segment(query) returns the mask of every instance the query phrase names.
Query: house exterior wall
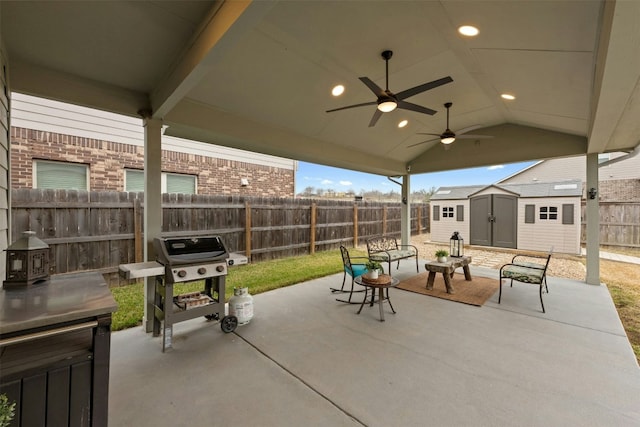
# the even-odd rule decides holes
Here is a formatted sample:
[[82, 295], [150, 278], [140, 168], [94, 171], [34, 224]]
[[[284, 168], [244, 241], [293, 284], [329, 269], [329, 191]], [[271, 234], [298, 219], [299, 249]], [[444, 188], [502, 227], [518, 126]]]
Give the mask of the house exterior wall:
[[[580, 213], [580, 199], [576, 197], [555, 197], [551, 198], [518, 198], [518, 205], [517, 222], [518, 226], [517, 249], [547, 252], [552, 246], [554, 252], [580, 255], [580, 226], [581, 222]], [[540, 220], [539, 215], [540, 206], [554, 206], [558, 208], [558, 220]], [[564, 204], [573, 204], [573, 224], [562, 224], [562, 208]], [[535, 205], [535, 223], [525, 223], [525, 205]]]
[[[12, 107], [11, 153], [12, 168], [11, 183], [12, 188], [33, 188], [33, 160], [48, 160], [79, 163], [89, 165], [89, 185], [91, 191], [125, 191], [125, 169], [144, 170], [144, 134], [141, 120], [14, 93], [16, 100]], [[237, 194], [251, 196], [278, 197], [294, 197], [296, 161], [202, 143], [163, 136], [162, 165], [163, 172], [197, 175], [197, 194]], [[249, 185], [241, 186], [241, 179], [246, 179]]]
[[[470, 223], [469, 219], [470, 205], [470, 201], [466, 199], [464, 200], [435, 200], [430, 203], [432, 211], [430, 217], [431, 241], [444, 243], [448, 244], [454, 231], [458, 231], [460, 235], [468, 244], [470, 233]], [[454, 215], [453, 218], [443, 218], [442, 212], [444, 207], [452, 207]], [[458, 221], [457, 212], [458, 206], [463, 206], [463, 221]], [[434, 206], [439, 206], [439, 220], [434, 220], [434, 216], [433, 212]]]
[[[599, 197], [601, 201], [640, 201], [640, 155], [608, 165], [599, 167]], [[545, 160], [500, 181], [499, 184], [503, 184], [560, 181], [570, 179], [580, 179], [583, 183], [586, 182], [586, 159], [583, 155], [574, 157], [551, 159]], [[611, 159], [617, 158], [625, 154], [619, 153], [611, 153]]]
[[[9, 139], [10, 121], [9, 111], [10, 109], [10, 94], [9, 79], [8, 72], [9, 66], [4, 47], [2, 38], [2, 34], [0, 31], [0, 251], [3, 255], [0, 258], [0, 283], [6, 276], [6, 258], [3, 251], [8, 248], [9, 242], [9, 217], [10, 219], [9, 174], [10, 168], [9, 157], [10, 137]], [[2, 9], [0, 4], [0, 15]]]

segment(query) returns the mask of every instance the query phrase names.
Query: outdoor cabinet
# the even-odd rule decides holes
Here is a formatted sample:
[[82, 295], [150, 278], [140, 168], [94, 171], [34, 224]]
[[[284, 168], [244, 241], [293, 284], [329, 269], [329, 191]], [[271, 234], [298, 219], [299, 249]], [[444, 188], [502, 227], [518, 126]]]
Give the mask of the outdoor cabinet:
[[81, 273], [52, 277], [49, 282], [21, 289], [0, 289], [0, 301], [2, 309], [0, 321], [0, 393], [6, 394], [10, 402], [16, 402], [16, 415], [10, 426], [107, 426], [111, 315], [116, 308], [116, 304], [102, 276], [96, 273]]

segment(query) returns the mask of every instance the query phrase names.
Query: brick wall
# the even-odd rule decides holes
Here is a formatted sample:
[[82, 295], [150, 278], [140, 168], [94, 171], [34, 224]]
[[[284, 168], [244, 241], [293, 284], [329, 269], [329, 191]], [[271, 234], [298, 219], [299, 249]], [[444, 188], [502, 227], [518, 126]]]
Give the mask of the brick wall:
[[[11, 188], [33, 188], [33, 160], [46, 160], [70, 162], [89, 165], [90, 174], [90, 191], [124, 191], [124, 168], [142, 170], [144, 165], [144, 147], [21, 128], [11, 127]], [[196, 175], [198, 184], [197, 194], [235, 194], [251, 196], [286, 197], [294, 197], [294, 170], [273, 167], [172, 151], [162, 150], [162, 171], [166, 172]], [[240, 186], [241, 178], [248, 178], [249, 185], [245, 187]]]
[[633, 201], [637, 202], [640, 201], [640, 179], [625, 179], [623, 180], [608, 180], [599, 182], [599, 201]]

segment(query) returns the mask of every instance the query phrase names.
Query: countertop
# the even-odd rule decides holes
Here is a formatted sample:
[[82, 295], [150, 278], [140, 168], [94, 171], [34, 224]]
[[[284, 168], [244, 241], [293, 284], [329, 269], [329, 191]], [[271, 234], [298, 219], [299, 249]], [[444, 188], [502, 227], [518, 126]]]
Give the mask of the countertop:
[[28, 287], [18, 288], [0, 289], [0, 334], [7, 334], [30, 329], [95, 317], [116, 311], [117, 305], [107, 284], [101, 274], [93, 272], [78, 273], [53, 276], [46, 282], [34, 284]]

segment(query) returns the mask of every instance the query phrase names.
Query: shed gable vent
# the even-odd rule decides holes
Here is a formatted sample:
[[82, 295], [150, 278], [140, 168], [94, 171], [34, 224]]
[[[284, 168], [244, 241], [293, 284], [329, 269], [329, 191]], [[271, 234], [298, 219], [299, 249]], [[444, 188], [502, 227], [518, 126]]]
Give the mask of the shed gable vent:
[[451, 192], [451, 190], [440, 190], [435, 193], [439, 195], [444, 194], [450, 194]]

